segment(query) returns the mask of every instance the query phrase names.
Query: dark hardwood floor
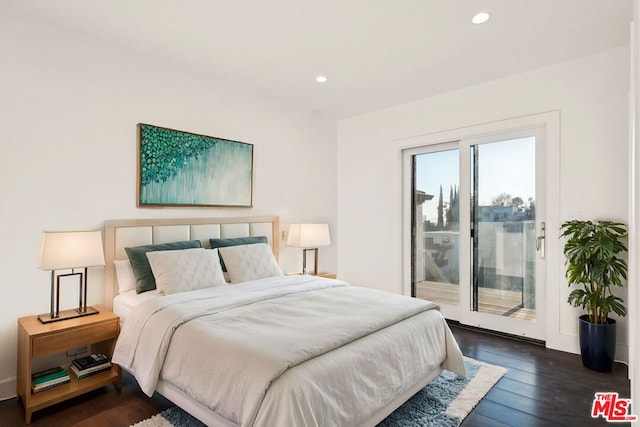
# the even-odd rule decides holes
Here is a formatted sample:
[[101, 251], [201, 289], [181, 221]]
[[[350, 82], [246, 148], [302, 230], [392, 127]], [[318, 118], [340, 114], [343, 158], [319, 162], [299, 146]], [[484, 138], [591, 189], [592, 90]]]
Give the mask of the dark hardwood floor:
[[[507, 368], [507, 373], [493, 388], [463, 422], [461, 427], [489, 426], [496, 427], [505, 425], [523, 427], [536, 426], [601, 426], [610, 425], [603, 418], [591, 419], [591, 409], [595, 392], [618, 392], [620, 397], [629, 398], [630, 388], [626, 364], [615, 363], [612, 373], [598, 373], [582, 367], [581, 356], [547, 349], [540, 345], [469, 330], [454, 326], [452, 329], [462, 351], [468, 357]], [[625, 425], [625, 423], [616, 423], [612, 425]]]
[[[600, 374], [583, 368], [579, 356], [551, 350], [538, 345], [452, 326], [454, 334], [464, 354], [478, 360], [502, 366], [508, 369], [506, 374], [463, 422], [462, 427], [537, 426], [604, 426], [609, 424], [601, 418], [592, 420], [590, 413], [594, 393], [598, 391], [615, 391], [627, 399], [630, 393], [626, 365], [616, 364], [612, 373]], [[125, 427], [142, 420], [171, 406], [170, 402], [157, 394], [152, 398], [146, 397], [140, 390], [132, 377], [124, 375], [122, 392], [118, 394], [112, 385], [34, 413], [31, 426], [37, 427], [74, 426], [94, 426]], [[11, 399], [0, 403], [0, 426], [24, 426], [24, 415], [22, 406], [18, 399]]]

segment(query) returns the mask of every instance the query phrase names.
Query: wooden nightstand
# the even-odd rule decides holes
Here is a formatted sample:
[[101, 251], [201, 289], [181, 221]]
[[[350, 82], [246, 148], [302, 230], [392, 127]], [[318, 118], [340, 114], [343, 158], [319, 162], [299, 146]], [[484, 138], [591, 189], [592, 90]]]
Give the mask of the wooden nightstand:
[[[337, 278], [337, 274], [333, 273], [321, 272], [317, 274], [318, 277], [322, 277], [326, 278], [335, 279]], [[287, 273], [287, 275], [302, 275], [302, 273], [298, 272], [294, 273]]]
[[113, 364], [111, 370], [82, 379], [77, 379], [70, 373], [71, 383], [36, 393], [32, 393], [31, 385], [32, 367], [32, 360], [89, 345], [92, 353], [103, 353], [111, 358], [120, 327], [118, 316], [99, 306], [94, 306], [99, 312], [99, 314], [46, 324], [42, 324], [35, 315], [18, 319], [18, 357], [17, 392], [21, 399], [25, 408], [25, 421], [29, 425], [33, 412], [112, 383], [121, 391], [122, 380], [121, 371], [119, 365]]
[[335, 279], [337, 278], [337, 275], [335, 273], [331, 273], [321, 272], [317, 274], [317, 276], [326, 278]]

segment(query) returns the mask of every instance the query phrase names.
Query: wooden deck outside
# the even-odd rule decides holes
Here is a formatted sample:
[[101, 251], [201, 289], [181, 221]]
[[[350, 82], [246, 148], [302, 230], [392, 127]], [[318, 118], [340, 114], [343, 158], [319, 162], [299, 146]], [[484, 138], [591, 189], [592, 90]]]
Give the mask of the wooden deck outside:
[[[478, 306], [479, 312], [488, 313], [508, 317], [526, 320], [533, 320], [535, 317], [535, 309], [523, 309], [521, 292], [484, 288], [478, 288], [479, 302]], [[421, 282], [416, 283], [416, 297], [441, 303], [454, 305], [459, 304], [459, 286], [447, 283]]]

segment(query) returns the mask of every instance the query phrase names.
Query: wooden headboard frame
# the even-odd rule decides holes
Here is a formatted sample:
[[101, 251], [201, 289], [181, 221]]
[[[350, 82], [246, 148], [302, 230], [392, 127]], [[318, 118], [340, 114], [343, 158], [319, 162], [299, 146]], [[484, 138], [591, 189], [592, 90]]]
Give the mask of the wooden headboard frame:
[[121, 260], [127, 258], [125, 247], [200, 239], [204, 248], [210, 248], [209, 238], [229, 238], [253, 236], [267, 236], [277, 261], [279, 253], [279, 216], [258, 216], [251, 217], [193, 218], [169, 219], [147, 219], [109, 220], [104, 223], [105, 266], [104, 306], [111, 310], [113, 299], [118, 293], [118, 286], [115, 271], [114, 260]]

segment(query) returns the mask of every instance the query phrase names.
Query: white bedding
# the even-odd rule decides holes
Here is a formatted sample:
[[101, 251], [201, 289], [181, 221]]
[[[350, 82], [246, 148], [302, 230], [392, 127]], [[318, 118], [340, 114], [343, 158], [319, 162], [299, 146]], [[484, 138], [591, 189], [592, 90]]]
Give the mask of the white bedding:
[[186, 392], [190, 396], [232, 422], [242, 426], [303, 425], [358, 425], [369, 419], [370, 415], [413, 385], [415, 380], [436, 369], [445, 368], [464, 375], [462, 356], [442, 316], [431, 302], [350, 286], [343, 282], [308, 276], [286, 276], [153, 298], [139, 306], [127, 317], [112, 360], [133, 372], [145, 393], [152, 394], [160, 377]]
[[117, 295], [113, 300], [113, 312], [120, 317], [121, 324], [125, 322], [130, 313], [139, 305], [156, 297], [162, 297], [157, 290], [150, 291], [139, 294], [133, 289]]

